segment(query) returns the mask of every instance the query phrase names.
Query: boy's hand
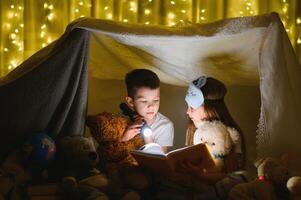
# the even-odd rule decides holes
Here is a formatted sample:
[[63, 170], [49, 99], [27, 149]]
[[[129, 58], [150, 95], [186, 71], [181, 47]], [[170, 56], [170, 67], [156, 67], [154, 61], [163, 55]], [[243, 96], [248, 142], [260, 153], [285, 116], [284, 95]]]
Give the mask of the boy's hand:
[[142, 120], [140, 121], [135, 122], [127, 127], [120, 141], [123, 142], [128, 141], [135, 137], [136, 135], [140, 134], [141, 128], [143, 124], [143, 121]]

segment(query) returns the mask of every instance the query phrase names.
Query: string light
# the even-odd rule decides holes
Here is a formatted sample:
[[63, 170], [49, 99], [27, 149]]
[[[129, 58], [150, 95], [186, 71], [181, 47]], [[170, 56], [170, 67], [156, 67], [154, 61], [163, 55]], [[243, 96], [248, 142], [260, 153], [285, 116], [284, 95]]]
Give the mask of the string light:
[[[7, 39], [3, 44], [1, 50], [7, 55], [4, 62], [6, 69], [12, 69], [17, 66], [20, 61], [20, 55], [23, 55], [24, 49], [24, 40], [23, 36], [24, 28], [23, 19], [24, 5], [17, 3], [11, 3], [6, 5], [6, 12], [1, 16], [4, 16], [2, 21], [3, 27], [2, 31], [7, 35]], [[158, 5], [155, 1], [149, 0], [142, 3], [137, 0], [127, 0], [123, 9], [126, 13], [126, 18], [119, 18], [120, 21], [127, 22], [133, 22], [137, 16], [138, 4], [140, 12], [140, 2], [142, 6], [142, 14], [138, 16], [143, 18], [142, 23], [146, 25], [159, 22], [153, 20], [157, 17], [157, 10], [154, 10], [154, 5]], [[50, 35], [50, 25], [56, 18], [56, 12], [59, 8], [55, 8], [55, 4], [52, 4], [53, 0], [46, 0], [41, 4], [45, 12], [45, 19], [39, 24], [37, 33], [40, 46], [45, 47], [55, 39], [54, 35]], [[164, 1], [165, 5], [169, 6], [171, 10], [167, 10], [167, 15], [165, 18], [165, 23], [170, 26], [175, 25], [177, 21], [184, 22], [191, 14], [191, 6], [187, 2], [191, 4], [192, 0], [188, 1], [184, 0], [178, 1], [174, 0]], [[301, 18], [297, 17], [295, 22], [291, 17], [291, 6], [290, 1], [282, 0], [277, 3], [281, 4], [277, 11], [279, 12], [285, 29], [289, 34], [291, 38], [297, 38], [292, 41], [300, 46], [301, 42], [301, 38], [294, 35], [295, 31], [294, 26], [301, 24]], [[73, 0], [74, 4], [72, 4], [71, 10], [74, 15], [74, 18], [87, 16], [90, 10], [92, 0]], [[257, 6], [256, 0], [243, 0], [241, 6], [242, 6], [240, 10], [235, 10], [235, 14], [241, 16], [258, 14]], [[103, 18], [112, 20], [114, 16], [114, 8], [113, 1], [102, 1], [106, 3], [100, 8], [102, 17]], [[208, 7], [202, 7], [198, 12], [197, 20], [203, 23], [210, 17], [209, 12], [205, 9]], [[297, 23], [293, 25], [292, 23]]]

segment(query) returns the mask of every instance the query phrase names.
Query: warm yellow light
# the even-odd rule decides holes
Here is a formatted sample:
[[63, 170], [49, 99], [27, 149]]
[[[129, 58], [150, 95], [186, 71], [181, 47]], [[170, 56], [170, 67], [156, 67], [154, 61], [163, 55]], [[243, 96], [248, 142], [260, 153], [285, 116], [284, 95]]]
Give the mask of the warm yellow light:
[[146, 15], [150, 14], [151, 11], [149, 9], [145, 9], [144, 12]]
[[46, 43], [42, 43], [42, 47], [45, 47], [47, 44]]
[[246, 7], [246, 10], [250, 10], [250, 7]]
[[168, 16], [171, 20], [172, 19], [175, 17], [175, 14], [173, 13], [169, 13]]
[[14, 15], [14, 13], [12, 12], [8, 12], [8, 18], [12, 18]]
[[11, 6], [10, 4], [10, 8], [14, 9], [14, 5], [12, 4]]
[[108, 10], [108, 8], [110, 7], [106, 6], [105, 5], [104, 10]]
[[283, 3], [286, 3], [286, 0], [282, 0]]
[[203, 21], [205, 20], [205, 17], [204, 18], [203, 16], [199, 18]]
[[52, 38], [50, 37], [48, 37], [47, 42], [50, 43], [52, 42]]
[[123, 22], [128, 22], [128, 19], [123, 19]]
[[150, 24], [149, 23], [149, 21], [145, 22], [146, 25]]
[[18, 9], [21, 10], [23, 9], [22, 6], [18, 6]]
[[130, 1], [130, 6], [133, 7], [137, 6], [136, 5], [136, 3], [132, 1], [131, 3]]
[[49, 5], [48, 8], [48, 9], [52, 10], [54, 8], [53, 5]]
[[135, 10], [134, 6], [133, 8], [132, 6], [129, 10], [134, 12]]
[[45, 10], [48, 6], [48, 4], [46, 3], [44, 3], [44, 8]]
[[24, 26], [23, 22], [21, 25], [20, 23], [20, 27], [23, 28]]
[[301, 24], [301, 18], [299, 16], [296, 20], [297, 25], [298, 24]]
[[41, 31], [40, 36], [42, 38], [44, 38], [45, 34], [45, 32], [43, 31]]
[[11, 70], [12, 68], [11, 64], [10, 66], [9, 64], [8, 69]]
[[81, 15], [80, 18], [85, 17], [85, 15]]
[[15, 60], [11, 60], [10, 62], [13, 67], [16, 67], [17, 66], [17, 62]]
[[254, 15], [254, 11], [251, 10], [249, 13], [252, 15], [253, 13]]
[[152, 2], [152, 0], [147, 0], [150, 2]]
[[298, 38], [297, 40], [297, 44], [301, 44], [301, 38]]
[[81, 0], [79, 3], [80, 7], [81, 6], [84, 4]]
[[13, 33], [10, 35], [11, 39], [15, 39], [16, 38], [16, 34], [14, 33]]
[[175, 2], [174, 1], [170, 1], [171, 4], [174, 5], [175, 5]]
[[287, 6], [284, 6], [282, 9], [282, 10], [285, 14], [287, 11]]
[[240, 15], [243, 15], [243, 11], [239, 11]]
[[205, 9], [201, 9], [201, 13], [205, 13], [206, 10]]
[[18, 14], [16, 13], [13, 15], [16, 17], [18, 17]]
[[288, 29], [286, 29], [286, 32], [289, 33], [291, 31]]
[[79, 11], [79, 9], [76, 8], [75, 11], [77, 14]]
[[17, 29], [15, 29], [15, 33], [18, 33], [20, 31]]
[[247, 2], [246, 4], [247, 6], [251, 6], [253, 4], [251, 2]]
[[5, 25], [7, 29], [10, 29], [11, 28], [11, 24], [10, 23], [6, 23], [6, 25]]
[[181, 10], [182, 13], [186, 13], [186, 10]]
[[4, 52], [8, 52], [8, 48], [4, 48], [4, 50], [3, 48]]
[[23, 49], [24, 48], [20, 47], [19, 46], [18, 51], [23, 51]]
[[107, 14], [107, 19], [112, 19], [112, 14], [110, 13]]
[[52, 21], [51, 20], [53, 19], [54, 15], [55, 14], [51, 13], [47, 16], [48, 20]]
[[46, 24], [43, 24], [41, 27], [41, 29], [45, 29], [46, 28]]

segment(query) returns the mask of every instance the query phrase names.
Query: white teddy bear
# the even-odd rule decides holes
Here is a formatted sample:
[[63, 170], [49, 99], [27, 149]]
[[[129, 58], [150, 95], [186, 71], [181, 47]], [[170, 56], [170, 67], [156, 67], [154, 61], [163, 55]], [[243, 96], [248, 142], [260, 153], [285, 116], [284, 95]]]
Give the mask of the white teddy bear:
[[193, 140], [193, 144], [197, 144], [202, 143], [206, 144], [210, 152], [215, 163], [216, 167], [213, 171], [221, 171], [223, 167], [224, 163], [223, 158], [229, 154], [234, 148], [241, 148], [234, 145], [240, 144], [240, 134], [235, 129], [228, 127], [219, 121], [199, 121], [195, 123], [197, 129], [194, 134]]

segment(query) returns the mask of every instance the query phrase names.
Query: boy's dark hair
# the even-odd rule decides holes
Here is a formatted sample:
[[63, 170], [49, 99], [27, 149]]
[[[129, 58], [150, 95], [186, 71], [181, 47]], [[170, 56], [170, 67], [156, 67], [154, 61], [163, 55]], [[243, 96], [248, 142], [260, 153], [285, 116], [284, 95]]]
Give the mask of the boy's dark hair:
[[135, 94], [137, 89], [142, 87], [146, 87], [152, 89], [156, 89], [160, 87], [160, 80], [158, 76], [152, 71], [147, 69], [136, 69], [127, 73], [125, 77], [125, 81], [127, 89], [128, 96], [133, 98]]

